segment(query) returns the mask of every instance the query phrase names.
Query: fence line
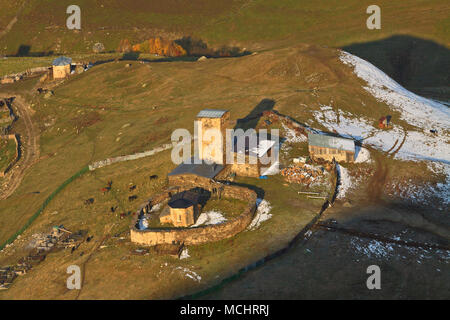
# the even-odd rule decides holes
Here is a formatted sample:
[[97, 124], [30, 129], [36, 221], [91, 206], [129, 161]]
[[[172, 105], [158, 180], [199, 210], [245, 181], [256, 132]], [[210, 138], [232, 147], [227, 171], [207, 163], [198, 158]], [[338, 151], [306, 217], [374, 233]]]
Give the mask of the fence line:
[[[89, 165], [89, 170], [92, 171], [102, 167], [108, 166], [115, 163], [133, 160], [135, 160], [146, 157], [151, 156], [163, 151], [168, 150], [179, 144], [179, 142], [171, 142], [173, 143], [168, 143], [147, 151], [136, 153], [134, 154], [109, 158], [95, 162]], [[192, 142], [187, 142], [183, 144], [191, 143]]]
[[44, 72], [48, 71], [50, 67], [33, 67], [35, 68], [30, 68], [24, 71], [16, 73], [5, 75], [0, 77], [0, 80], [14, 78], [14, 79], [18, 77], [20, 78], [26, 76], [36, 73]]

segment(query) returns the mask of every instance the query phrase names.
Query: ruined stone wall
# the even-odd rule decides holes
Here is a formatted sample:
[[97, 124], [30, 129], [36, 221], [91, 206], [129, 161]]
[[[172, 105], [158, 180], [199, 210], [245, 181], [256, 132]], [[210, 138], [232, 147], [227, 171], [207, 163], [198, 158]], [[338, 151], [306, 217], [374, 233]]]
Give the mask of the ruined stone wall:
[[213, 186], [218, 186], [218, 183], [213, 180], [208, 178], [202, 177], [192, 174], [182, 174], [184, 175], [180, 175], [168, 176], [168, 181], [170, 186], [176, 186], [180, 188], [184, 187], [182, 186], [189, 187], [189, 186], [196, 187], [200, 187], [207, 190], [211, 190], [215, 187]]
[[175, 143], [167, 143], [169, 144], [164, 144], [151, 150], [137, 153], [129, 155], [114, 157], [92, 163], [94, 164], [89, 165], [89, 170], [93, 171], [93, 170], [110, 165], [115, 163], [133, 160], [136, 160], [145, 157], [151, 156], [163, 151], [167, 150], [172, 148]]
[[[137, 221], [139, 213], [133, 221], [130, 228], [131, 241], [143, 245], [153, 245], [165, 243], [179, 242], [183, 242], [188, 245], [193, 244], [197, 244], [220, 240], [231, 237], [245, 229], [249, 225], [253, 218], [256, 208], [256, 202], [257, 196], [254, 191], [243, 187], [226, 185], [221, 184], [221, 196], [229, 198], [236, 198], [247, 202], [248, 204], [244, 211], [240, 215], [233, 219], [220, 224], [203, 226], [188, 228], [167, 228], [140, 230], [136, 228]], [[150, 200], [150, 205], [155, 205], [157, 201], [168, 198], [167, 192]], [[188, 183], [179, 187], [186, 190], [198, 186], [198, 185]], [[211, 182], [210, 186], [215, 188], [217, 184]]]
[[24, 78], [24, 77], [31, 76], [38, 73], [47, 72], [49, 69], [49, 67], [34, 67], [36, 68], [31, 68], [19, 73], [9, 74], [4, 76], [0, 79], [0, 83], [2, 84], [9, 83], [13, 83], [20, 80]]

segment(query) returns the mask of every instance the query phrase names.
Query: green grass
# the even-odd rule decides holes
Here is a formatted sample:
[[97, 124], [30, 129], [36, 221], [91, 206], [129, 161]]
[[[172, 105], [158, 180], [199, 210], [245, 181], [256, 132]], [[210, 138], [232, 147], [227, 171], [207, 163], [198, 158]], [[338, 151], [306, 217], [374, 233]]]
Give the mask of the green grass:
[[15, 158], [16, 154], [16, 144], [14, 140], [12, 139], [2, 139], [4, 138], [0, 139], [0, 171], [4, 171]]
[[[34, 57], [10, 57], [0, 58], [0, 77], [11, 74], [22, 72], [32, 68], [39, 67], [50, 67], [53, 60], [59, 56], [55, 55], [56, 56]], [[73, 60], [73, 62], [82, 62], [87, 63], [89, 62], [94, 63], [100, 61], [107, 61], [117, 59], [121, 59], [125, 56], [121, 53], [102, 53], [98, 54], [88, 53], [86, 54], [71, 54], [70, 56]], [[149, 54], [140, 54], [137, 60], [153, 60], [157, 58], [153, 55]]]
[[[75, 32], [66, 28], [65, 21], [68, 16], [65, 12], [68, 5], [73, 4], [68, 0], [56, 1], [52, 0], [40, 1], [35, 0], [27, 2], [11, 32], [0, 39], [0, 53], [15, 54], [21, 45], [30, 45], [30, 52], [91, 52], [93, 43], [100, 41], [106, 46], [107, 51], [116, 50], [121, 39], [127, 38], [133, 43], [138, 43], [152, 36], [159, 35], [169, 38], [176, 38], [185, 35], [193, 35], [202, 38], [209, 43], [217, 46], [228, 43], [235, 43], [244, 46], [260, 45], [264, 42], [271, 41], [262, 46], [271, 46], [296, 42], [304, 42], [339, 47], [354, 43], [367, 42], [387, 38], [396, 34], [404, 34], [420, 38], [430, 39], [442, 45], [449, 45], [449, 21], [447, 0], [415, 0], [406, 2], [378, 1], [377, 5], [381, 7], [382, 30], [367, 30], [366, 25], [366, 8], [373, 3], [367, 0], [329, 1], [294, 1], [260, 0], [252, 1], [238, 0], [230, 1], [226, 0], [206, 1], [201, 0], [183, 1], [123, 1], [115, 0], [102, 3], [85, 0], [78, 1], [82, 16], [82, 31]], [[2, 7], [8, 8], [2, 15], [3, 21], [11, 20], [16, 8], [6, 1]]]

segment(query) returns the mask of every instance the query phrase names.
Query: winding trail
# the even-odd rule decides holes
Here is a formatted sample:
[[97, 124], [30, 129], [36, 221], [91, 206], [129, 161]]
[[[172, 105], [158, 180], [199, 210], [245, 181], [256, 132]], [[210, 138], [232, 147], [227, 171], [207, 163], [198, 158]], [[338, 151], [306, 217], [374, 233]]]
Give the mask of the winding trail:
[[12, 104], [12, 107], [15, 113], [18, 117], [18, 121], [23, 121], [26, 130], [22, 133], [19, 133], [21, 139], [22, 157], [6, 176], [2, 184], [0, 191], [0, 200], [6, 199], [12, 195], [19, 186], [28, 169], [38, 161], [40, 152], [39, 137], [39, 131], [33, 123], [32, 120], [32, 114], [28, 104], [22, 96], [8, 93], [4, 94], [5, 98], [14, 97]]

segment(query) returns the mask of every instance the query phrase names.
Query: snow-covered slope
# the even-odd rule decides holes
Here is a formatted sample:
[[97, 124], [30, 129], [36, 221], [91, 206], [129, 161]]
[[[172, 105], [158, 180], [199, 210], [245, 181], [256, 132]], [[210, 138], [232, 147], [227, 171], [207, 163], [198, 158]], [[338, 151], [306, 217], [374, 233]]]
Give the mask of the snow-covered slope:
[[[450, 109], [446, 106], [440, 103], [417, 95], [409, 91], [392, 79], [379, 69], [370, 63], [360, 58], [343, 51], [340, 58], [343, 63], [353, 66], [356, 75], [368, 83], [364, 88], [379, 100], [384, 102], [394, 110], [398, 111], [401, 115], [401, 119], [416, 127], [416, 130], [409, 130], [405, 133], [400, 127], [394, 127], [394, 130], [377, 132], [372, 131], [371, 135], [375, 134], [374, 138], [370, 138], [364, 142], [374, 143], [385, 150], [389, 150], [393, 145], [383, 145], [382, 141], [392, 142], [399, 138], [399, 146], [405, 135], [407, 136], [402, 147], [398, 152], [397, 157], [408, 159], [422, 159], [435, 161], [446, 164], [450, 164], [450, 141], [449, 137], [450, 123]], [[437, 134], [430, 133], [431, 128], [437, 130]], [[367, 122], [364, 125], [367, 131]]]
[[[374, 127], [374, 120], [362, 117], [358, 118], [348, 112], [328, 106], [322, 105], [319, 111], [312, 112], [315, 119], [329, 130], [334, 130], [344, 136], [349, 136], [385, 151], [395, 152], [395, 158], [404, 160], [425, 161], [432, 171], [447, 174], [447, 183], [441, 190], [441, 196], [448, 201], [450, 194], [450, 109], [443, 104], [417, 95], [404, 88], [379, 69], [370, 63], [360, 58], [346, 52], [342, 52], [339, 59], [345, 64], [353, 67], [356, 75], [367, 83], [364, 88], [378, 100], [385, 103], [393, 110], [398, 111], [402, 119], [415, 128], [407, 130], [395, 123], [393, 129], [385, 130]], [[437, 133], [430, 132], [433, 128]]]
[[[364, 88], [376, 98], [400, 113], [402, 119], [416, 128], [405, 132], [401, 126], [395, 126], [390, 130], [380, 130], [372, 126], [373, 120], [361, 118], [356, 119], [352, 114], [326, 106], [322, 106], [321, 111], [314, 114], [317, 119], [324, 123], [329, 129], [333, 129], [345, 135], [353, 136], [358, 139], [362, 139], [364, 143], [372, 144], [386, 151], [391, 149], [397, 141], [396, 150], [405, 137], [403, 145], [396, 154], [397, 158], [413, 160], [430, 160], [450, 165], [450, 141], [449, 137], [450, 125], [450, 109], [441, 103], [419, 96], [409, 91], [396, 82], [375, 66], [360, 58], [343, 51], [340, 58], [343, 63], [352, 66], [356, 75], [368, 83]], [[431, 129], [437, 130], [437, 134], [431, 133]]]
[[407, 90], [379, 69], [370, 63], [356, 56], [343, 51], [340, 57], [341, 61], [354, 67], [354, 71], [356, 75], [367, 82], [366, 90], [370, 92], [373, 96], [389, 105], [400, 112], [403, 120], [420, 128], [429, 128], [431, 124], [435, 128], [448, 130], [450, 127], [450, 111], [448, 107], [436, 101], [419, 96]]

